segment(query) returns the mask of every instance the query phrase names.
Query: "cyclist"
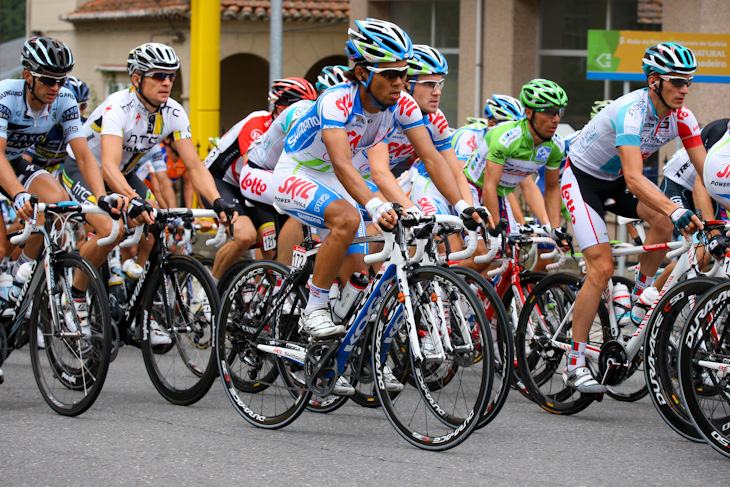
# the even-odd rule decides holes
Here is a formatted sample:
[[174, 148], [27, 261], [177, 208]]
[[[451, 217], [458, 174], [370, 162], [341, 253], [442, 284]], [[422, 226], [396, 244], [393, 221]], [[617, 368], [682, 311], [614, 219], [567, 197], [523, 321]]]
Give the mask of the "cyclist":
[[[30, 147], [23, 153], [23, 158], [37, 166], [44, 168], [55, 177], [58, 177], [61, 172], [63, 162], [67, 155], [67, 140], [60, 123], [57, 123], [46, 135], [44, 139]], [[81, 123], [85, 122], [86, 118], [83, 116], [88, 104], [90, 93], [89, 88], [85, 82], [73, 76], [68, 76], [64, 86], [72, 92], [78, 104]]]
[[[195, 186], [206, 199], [215, 202], [213, 206], [222, 223], [235, 223], [237, 215], [232, 205], [221, 197], [210, 174], [202, 164], [191, 139], [190, 126], [186, 112], [179, 103], [169, 97], [179, 64], [179, 59], [171, 47], [158, 43], [147, 43], [130, 50], [126, 67], [132, 82], [132, 88], [113, 93], [93, 111], [83, 128], [95, 161], [101, 167], [105, 183], [109, 189], [129, 202], [127, 214], [134, 224], [152, 224], [152, 219], [149, 213], [152, 207], [147, 198], [154, 203], [154, 198], [146, 186], [135, 173], [135, 166], [143, 156], [166, 137], [171, 135], [174, 140], [171, 145], [179, 154]], [[74, 149], [65, 162], [62, 178], [70, 196], [78, 201], [85, 201], [89, 192], [87, 181], [79, 171], [78, 155]], [[168, 335], [155, 326], [151, 334], [151, 345], [171, 343]], [[143, 239], [139, 246], [138, 263], [145, 263], [154, 242]], [[98, 250], [91, 262], [100, 267], [113, 247], [109, 246]]]
[[255, 111], [232, 127], [219, 141], [217, 146], [207, 157], [205, 163], [214, 176], [217, 186], [226, 199], [233, 202], [238, 211], [243, 217], [235, 230], [234, 240], [228, 242], [217, 252], [212, 272], [214, 279], [219, 280], [227, 268], [232, 264], [257, 240], [263, 240], [266, 258], [272, 257], [275, 250], [275, 240], [264, 238], [264, 234], [273, 234], [274, 222], [273, 214], [262, 206], [248, 207], [244, 205], [245, 198], [244, 189], [248, 192], [251, 200], [251, 193], [262, 193], [270, 186], [260, 180], [254, 184], [256, 176], [252, 174], [255, 169], [249, 166], [246, 154], [253, 142], [269, 130], [273, 123], [286, 108], [301, 100], [314, 100], [317, 96], [314, 87], [303, 78], [288, 78], [273, 81], [268, 100], [274, 104], [273, 111]]
[[[701, 171], [706, 152], [701, 140], [699, 127], [693, 113], [683, 105], [697, 63], [691, 50], [677, 43], [660, 43], [646, 49], [642, 63], [648, 86], [621, 97], [604, 109], [586, 125], [571, 145], [568, 165], [562, 177], [561, 196], [570, 213], [576, 238], [587, 264], [587, 276], [577, 295], [574, 310], [572, 351], [563, 378], [566, 385], [585, 393], [602, 393], [607, 388], [594, 379], [585, 364], [585, 349], [589, 332], [603, 292], [614, 271], [608, 234], [604, 219], [604, 203], [609, 197], [616, 201], [613, 212], [626, 217], [641, 218], [649, 223], [650, 227], [645, 244], [661, 243], [671, 237], [672, 223], [686, 235], [702, 228], [701, 222], [691, 210], [682, 208], [670, 200], [643, 175], [643, 160], [674, 138], [680, 137], [695, 167]], [[640, 271], [637, 275], [634, 299], [650, 284], [663, 257], [664, 252], [649, 252], [640, 257]]]
[[[32, 220], [32, 208], [29, 202], [31, 193], [37, 195], [40, 202], [54, 203], [68, 199], [65, 191], [56, 179], [45, 170], [21, 157], [27, 148], [46, 139], [49, 132], [59, 121], [62, 135], [68, 143], [79, 155], [79, 166], [88, 180], [91, 188], [85, 201], [96, 203], [107, 211], [118, 214], [123, 202], [117, 198], [106, 195], [101, 174], [84, 137], [80, 120], [79, 107], [74, 95], [66, 86], [67, 76], [74, 66], [74, 60], [70, 49], [60, 41], [46, 37], [31, 37], [24, 43], [21, 53], [21, 62], [24, 68], [22, 80], [0, 80], [0, 189], [11, 200], [20, 220]], [[86, 322], [88, 314], [85, 292], [86, 282], [74, 282], [72, 288], [77, 314], [81, 322], [81, 332], [90, 336], [90, 328]], [[42, 237], [38, 235], [29, 239], [14, 266], [12, 274], [17, 274], [19, 266], [28, 264], [37, 254], [42, 244]], [[99, 215], [88, 215], [87, 220], [100, 238], [111, 234], [112, 224], [109, 218]], [[98, 250], [95, 238], [92, 244], [81, 249], [81, 255], [91, 261]]]
[[703, 174], [703, 180], [709, 194], [713, 199], [725, 207], [730, 212], [730, 123], [728, 123], [721, 138], [709, 149], [705, 162]]
[[[344, 326], [333, 323], [328, 307], [329, 291], [354, 237], [365, 229], [356, 203], [365, 207], [374, 222], [391, 228], [397, 219], [393, 206], [375, 197], [352, 162], [353, 154], [371, 147], [383, 140], [394, 126], [400, 125], [411, 143], [428, 168], [445, 167], [447, 163], [433, 145], [427, 129], [423, 125], [423, 116], [412, 97], [403, 91], [408, 69], [407, 61], [412, 55], [412, 44], [407, 34], [397, 26], [387, 21], [369, 19], [355, 21], [356, 28], [348, 30], [347, 52], [356, 67], [346, 74], [348, 81], [327, 90], [295, 123], [286, 139], [284, 152], [274, 170], [274, 202], [286, 212], [303, 222], [330, 231], [322, 243], [311, 280], [309, 299], [300, 319], [301, 330], [317, 339], [344, 334]], [[460, 214], [468, 208], [454, 179], [434, 171], [433, 178]], [[351, 394], [352, 388], [346, 381], [339, 381], [335, 393]], [[353, 249], [361, 253], [364, 249]]]

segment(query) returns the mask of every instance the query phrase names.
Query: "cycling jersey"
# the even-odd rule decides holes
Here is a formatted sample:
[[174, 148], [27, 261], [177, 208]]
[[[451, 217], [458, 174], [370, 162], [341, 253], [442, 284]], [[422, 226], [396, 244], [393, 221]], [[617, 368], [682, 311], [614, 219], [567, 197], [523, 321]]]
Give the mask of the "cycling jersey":
[[703, 177], [704, 183], [711, 197], [726, 207], [730, 207], [730, 129], [726, 129], [725, 133], [716, 144], [711, 147], [704, 164]]
[[268, 130], [272, 123], [272, 113], [264, 110], [253, 112], [233, 126], [218, 142], [217, 147], [213, 149], [205, 159], [205, 165], [213, 175], [234, 186], [238, 186], [240, 170], [244, 162], [244, 157], [252, 142], [259, 138]]
[[[30, 156], [34, 164], [44, 169], [53, 174], [58, 170], [67, 156], [67, 142], [64, 134], [63, 127], [59, 124], [55, 124], [46, 135], [42, 141], [30, 147], [25, 150], [25, 155]], [[81, 117], [82, 124], [86, 121], [86, 117]]]
[[467, 125], [456, 130], [452, 137], [452, 144], [458, 160], [463, 162], [465, 164], [476, 150], [483, 141], [488, 129]]
[[181, 158], [177, 155], [173, 153], [173, 149], [162, 144], [161, 148], [165, 162], [166, 170], [168, 177], [174, 185], [184, 174], [187, 170]]
[[28, 147], [43, 141], [56, 124], [60, 124], [60, 130], [66, 142], [84, 135], [81, 124], [77, 101], [73, 94], [68, 88], [62, 87], [53, 103], [45, 106], [35, 114], [28, 104], [25, 93], [25, 81], [21, 79], [10, 79], [0, 81], [0, 137], [6, 139], [6, 146], [5, 155], [10, 160], [20, 156]]
[[685, 148], [689, 149], [702, 144], [699, 126], [692, 112], [684, 106], [680, 109], [673, 110], [664, 118], [659, 120], [647, 87], [622, 96], [605, 108], [585, 126], [570, 148], [570, 163], [584, 172], [597, 178], [613, 181], [623, 177], [621, 161], [618, 152], [618, 146], [635, 146], [640, 148], [643, 158], [646, 159], [664, 145], [675, 138], [680, 137]]
[[[122, 155], [119, 168], [124, 175], [128, 174], [146, 153], [162, 141], [165, 137], [172, 136], [173, 140], [187, 139], [191, 138], [190, 124], [186, 113], [182, 106], [171, 98], [154, 112], [150, 113], [138, 97], [134, 88], [130, 88], [112, 94], [93, 111], [84, 125], [84, 130], [91, 152], [101, 166], [101, 135], [115, 135], [122, 138]], [[69, 150], [69, 155], [75, 159], [73, 153]]]
[[497, 195], [504, 197], [513, 191], [526, 177], [544, 167], [549, 170], [558, 170], [564, 153], [564, 143], [562, 137], [556, 133], [551, 139], [535, 146], [532, 136], [529, 130], [529, 120], [525, 119], [518, 121], [501, 123], [489, 131], [470, 158], [464, 169], [465, 175], [478, 187], [482, 188], [487, 159], [504, 166], [501, 178], [497, 187]]
[[399, 126], [404, 131], [424, 124], [422, 113], [411, 96], [402, 91], [398, 103], [376, 113], [369, 113], [363, 109], [359, 94], [359, 85], [348, 81], [325, 91], [295, 123], [287, 135], [285, 142], [285, 154], [298, 165], [310, 167], [320, 172], [332, 173], [334, 171], [321, 135], [323, 129], [341, 128], [346, 130], [352, 154], [369, 149], [386, 138], [394, 127]]
[[261, 169], [273, 170], [277, 163], [284, 147], [285, 138], [294, 123], [314, 102], [311, 100], [301, 100], [285, 108], [274, 120], [262, 136], [254, 140], [249, 146], [247, 153], [248, 162]]
[[159, 172], [166, 171], [166, 166], [163, 152], [159, 144], [153, 148], [139, 160], [135, 167], [135, 174], [144, 181], [147, 186], [151, 189], [151, 179], [155, 173]]

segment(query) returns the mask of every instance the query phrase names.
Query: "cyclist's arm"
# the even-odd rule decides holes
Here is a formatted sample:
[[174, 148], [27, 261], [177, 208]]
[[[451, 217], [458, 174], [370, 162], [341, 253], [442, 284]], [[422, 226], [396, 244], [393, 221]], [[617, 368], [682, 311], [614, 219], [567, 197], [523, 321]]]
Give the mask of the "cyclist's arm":
[[497, 215], [493, 218], [498, 221], [500, 215], [497, 188], [501, 179], [503, 171], [503, 165], [487, 159], [485, 167], [483, 189], [483, 202], [491, 215]]
[[[217, 199], [221, 197], [215, 184], [213, 177], [204, 165], [199, 157], [191, 138], [182, 138], [172, 142], [172, 147], [179, 155], [194, 185], [199, 192], [208, 202], [212, 203]], [[234, 224], [238, 217], [238, 213], [234, 212], [230, 223]], [[224, 214], [219, 215], [222, 223], [229, 223]]]
[[405, 208], [416, 206], [403, 192], [395, 177], [390, 170], [388, 143], [382, 142], [367, 150], [370, 168], [373, 181], [383, 194], [387, 201], [401, 204]]
[[186, 171], [182, 176], [183, 186], [183, 192], [185, 207], [188, 208], [193, 208], [194, 193], [195, 191], [189, 176]]
[[418, 126], [406, 130], [405, 133], [414, 148], [416, 152], [423, 162], [426, 170], [440, 193], [453, 205], [463, 199], [461, 193], [459, 186], [451, 171], [444, 171], [444, 167], [449, 167], [447, 162], [442, 155], [435, 147], [427, 128], [424, 126]]
[[123, 140], [120, 136], [109, 134], [102, 134], [100, 139], [101, 151], [101, 172], [104, 181], [113, 192], [120, 194], [130, 199], [140, 196], [136, 192], [130, 185], [125, 177], [119, 168], [122, 159], [123, 149]]
[[[546, 193], [544, 198], [542, 193], [531, 175], [525, 178], [519, 185], [521, 189], [527, 205], [535, 216], [544, 224], [551, 221], [548, 216], [548, 212], [546, 211], [547, 185], [546, 186]], [[512, 207], [514, 214], [514, 204]]]
[[552, 228], [556, 228], [560, 226], [560, 217], [562, 206], [562, 199], [560, 193], [560, 171], [557, 169], [545, 169], [545, 205], [549, 219]]
[[[0, 137], [0, 185], [11, 197], [11, 204], [12, 202], [12, 197], [21, 192], [25, 191], [24, 187], [17, 178], [5, 154], [7, 143], [7, 139]], [[28, 208], [31, 208], [28, 203]]]
[[69, 141], [69, 144], [77, 161], [79, 169], [92, 194], [95, 195], [98, 201], [107, 194], [102, 173], [95, 158], [89, 149], [86, 139], [83, 137], [78, 137]]
[[176, 205], [175, 193], [170, 179], [166, 170], [154, 172], [154, 179], [156, 180], [159, 190], [159, 192], [167, 208], [174, 208]]
[[321, 130], [321, 136], [330, 157], [335, 174], [337, 178], [352, 197], [361, 205], [365, 206], [375, 195], [370, 190], [360, 174], [352, 164], [350, 145], [346, 130], [343, 128], [329, 128]]
[[473, 206], [478, 205], [478, 202], [474, 202], [470, 188], [466, 178], [463, 172], [463, 164], [459, 161], [453, 148], [449, 148], [439, 152], [449, 164], [460, 191], [462, 198], [469, 204]]
[[[525, 224], [524, 216], [521, 205], [514, 191], [506, 195], [514, 218], [517, 223], [521, 225]], [[522, 184], [519, 185], [522, 187]]]

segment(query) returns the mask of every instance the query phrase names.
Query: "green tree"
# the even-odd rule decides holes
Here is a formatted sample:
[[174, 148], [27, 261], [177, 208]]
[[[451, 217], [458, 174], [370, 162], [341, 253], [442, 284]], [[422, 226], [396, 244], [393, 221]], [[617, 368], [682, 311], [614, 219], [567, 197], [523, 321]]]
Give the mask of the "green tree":
[[4, 42], [25, 36], [25, 18], [26, 0], [1, 0], [0, 7], [0, 42]]

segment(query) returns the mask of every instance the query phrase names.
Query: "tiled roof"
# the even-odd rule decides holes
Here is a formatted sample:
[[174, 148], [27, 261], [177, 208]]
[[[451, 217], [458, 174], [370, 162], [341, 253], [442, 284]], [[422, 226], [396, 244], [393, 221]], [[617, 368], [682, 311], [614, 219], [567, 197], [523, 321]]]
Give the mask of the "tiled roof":
[[[134, 20], [164, 18], [178, 19], [189, 18], [191, 9], [190, 0], [93, 0], [73, 12], [61, 16], [62, 21], [77, 22], [105, 20]], [[349, 17], [349, 0], [325, 0], [288, 1], [283, 0], [283, 21], [326, 22], [346, 21]], [[221, 15], [223, 20], [241, 20], [268, 21], [270, 13], [270, 0], [221, 0]]]

